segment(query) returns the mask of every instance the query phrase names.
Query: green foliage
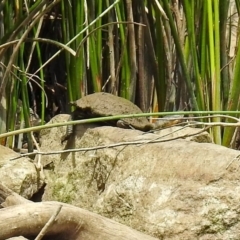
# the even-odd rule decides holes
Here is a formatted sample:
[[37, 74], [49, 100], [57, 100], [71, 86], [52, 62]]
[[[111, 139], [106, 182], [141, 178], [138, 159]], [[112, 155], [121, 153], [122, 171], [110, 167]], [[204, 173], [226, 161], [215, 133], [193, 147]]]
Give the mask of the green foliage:
[[[1, 76], [0, 89], [1, 132], [14, 129], [16, 125], [15, 118], [19, 97], [22, 101], [24, 122], [26, 127], [31, 126], [30, 115], [30, 107], [41, 116], [42, 124], [47, 118], [45, 110], [51, 109], [57, 100], [62, 113], [68, 111], [67, 102], [96, 91], [105, 91], [125, 97], [136, 103], [145, 112], [195, 110], [205, 111], [238, 110], [239, 88], [238, 89], [239, 70], [238, 29], [239, 1], [219, 0], [205, 0], [193, 1], [183, 0], [178, 2], [165, 0], [125, 1], [115, 0], [83, 1], [60, 0], [46, 1], [21, 0], [19, 1], [2, 1], [0, 9], [2, 13], [0, 21], [2, 27], [0, 45]], [[215, 127], [212, 131], [215, 142], [219, 144], [229, 145], [233, 135], [234, 128], [227, 128], [223, 131], [220, 127]], [[215, 117], [211, 121], [218, 122], [223, 119]], [[9, 139], [8, 145], [12, 145], [13, 140]]]

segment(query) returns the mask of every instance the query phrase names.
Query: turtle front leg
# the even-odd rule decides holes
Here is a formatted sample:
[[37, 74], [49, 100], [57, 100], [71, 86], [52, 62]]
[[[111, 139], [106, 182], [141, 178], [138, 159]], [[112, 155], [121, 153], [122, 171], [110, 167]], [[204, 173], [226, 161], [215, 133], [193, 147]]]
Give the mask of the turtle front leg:
[[[73, 134], [73, 125], [67, 125], [66, 132], [66, 134], [61, 137], [61, 144], [62, 144], [70, 138]], [[71, 114], [68, 119], [68, 122], [73, 120], [73, 114]]]

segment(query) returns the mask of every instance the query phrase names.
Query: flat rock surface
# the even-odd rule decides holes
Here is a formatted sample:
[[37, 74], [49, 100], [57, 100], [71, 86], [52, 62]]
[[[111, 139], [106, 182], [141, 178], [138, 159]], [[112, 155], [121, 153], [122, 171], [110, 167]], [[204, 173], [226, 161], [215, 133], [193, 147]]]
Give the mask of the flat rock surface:
[[76, 205], [110, 218], [160, 239], [240, 239], [239, 209], [240, 205], [239, 166], [238, 151], [233, 150], [210, 143], [198, 143], [183, 139], [171, 140], [154, 143], [152, 142], [160, 137], [156, 134], [144, 133], [140, 131], [124, 129], [113, 127], [99, 127], [86, 130], [80, 139], [78, 136], [66, 145], [62, 146], [59, 141], [53, 141], [50, 148], [49, 140], [59, 138], [59, 129], [51, 129], [43, 135], [41, 150], [48, 152], [65, 148], [82, 149], [82, 151], [45, 156], [42, 157], [53, 163], [52, 167], [45, 170], [47, 185], [43, 200], [56, 200]]

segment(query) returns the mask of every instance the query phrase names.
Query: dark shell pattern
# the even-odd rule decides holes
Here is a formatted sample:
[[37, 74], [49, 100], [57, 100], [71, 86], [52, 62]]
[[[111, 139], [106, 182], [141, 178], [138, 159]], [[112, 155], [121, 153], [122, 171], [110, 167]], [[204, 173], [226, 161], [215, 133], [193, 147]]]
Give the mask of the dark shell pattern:
[[[124, 98], [113, 95], [108, 93], [98, 92], [85, 96], [77, 101], [70, 103], [76, 107], [75, 113], [73, 116], [74, 120], [76, 120], [78, 115], [82, 117], [79, 118], [85, 118], [102, 117], [118, 115], [129, 114], [135, 114], [142, 113], [141, 109], [130, 101]], [[126, 118], [122, 119], [127, 126], [140, 130], [145, 131], [152, 129], [152, 123], [151, 125], [146, 117], [139, 117], [135, 118]]]

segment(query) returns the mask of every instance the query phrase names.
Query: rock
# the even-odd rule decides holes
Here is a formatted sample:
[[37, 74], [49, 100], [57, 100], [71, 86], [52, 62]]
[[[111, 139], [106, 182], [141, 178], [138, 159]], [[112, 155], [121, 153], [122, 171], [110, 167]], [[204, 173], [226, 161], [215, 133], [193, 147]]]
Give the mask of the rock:
[[[210, 143], [198, 143], [183, 139], [154, 143], [143, 143], [144, 140], [152, 141], [160, 136], [153, 133], [145, 133], [136, 130], [122, 129], [114, 127], [98, 127], [86, 130], [82, 138], [76, 138], [72, 148], [85, 148], [82, 152], [69, 153], [47, 156], [54, 164], [54, 168], [45, 170], [48, 183], [44, 195], [44, 200], [54, 200], [66, 202], [95, 212], [153, 236], [164, 239], [240, 239], [239, 222], [240, 192], [239, 180], [240, 180], [238, 156], [240, 152]], [[52, 131], [50, 135], [43, 135], [41, 151], [49, 151], [62, 149], [59, 141], [54, 141], [60, 134], [54, 135]], [[56, 144], [49, 149], [49, 140]], [[137, 144], [126, 144], [135, 142], [141, 141]], [[99, 145], [99, 149], [93, 148]]]
[[[41, 140], [42, 144], [41, 149], [48, 151], [54, 150], [57, 151], [63, 148], [63, 147], [70, 148], [74, 148], [74, 141], [75, 139], [70, 138], [63, 146], [61, 143], [61, 136], [65, 134], [66, 132], [66, 126], [61, 126], [63, 127], [59, 127], [43, 129], [40, 134], [41, 134]], [[92, 128], [99, 126], [97, 123], [92, 123], [88, 124], [80, 124], [76, 126], [75, 133], [75, 137], [76, 139], [80, 139], [84, 134], [87, 129]], [[70, 119], [68, 114], [59, 114], [50, 120], [47, 124], [50, 124], [62, 122], [66, 122]], [[41, 162], [44, 167], [49, 165], [49, 167], [55, 158], [56, 160], [56, 156], [52, 156], [50, 155], [42, 158]], [[51, 146], [50, 148], [48, 147]]]
[[39, 175], [34, 164], [27, 158], [22, 158], [14, 160], [9, 159], [19, 156], [19, 154], [4, 146], [0, 145], [0, 178], [2, 183], [12, 190], [25, 198], [30, 199], [33, 195], [35, 193], [44, 185], [44, 180], [41, 175]]

